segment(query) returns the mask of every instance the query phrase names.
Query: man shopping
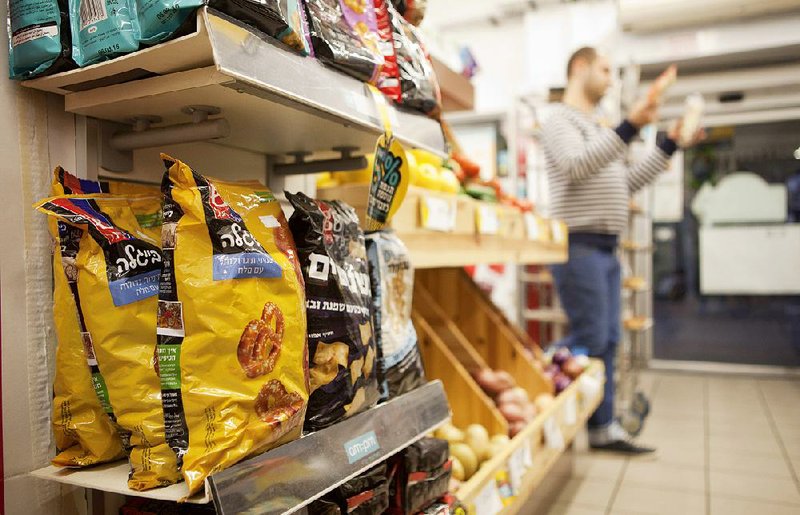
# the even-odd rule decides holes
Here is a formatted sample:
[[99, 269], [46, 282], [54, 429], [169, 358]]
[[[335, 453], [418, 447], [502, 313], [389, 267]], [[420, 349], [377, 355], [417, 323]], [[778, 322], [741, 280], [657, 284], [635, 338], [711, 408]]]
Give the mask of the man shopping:
[[[614, 417], [614, 364], [617, 344], [620, 338], [621, 269], [615, 253], [620, 234], [627, 225], [630, 195], [655, 180], [660, 173], [668, 168], [669, 160], [676, 149], [680, 127], [675, 123], [666, 139], [638, 163], [626, 163], [627, 145], [643, 127], [657, 120], [658, 98], [643, 100], [635, 105], [621, 124], [615, 128], [603, 127], [595, 118], [597, 106], [611, 84], [610, 60], [592, 48], [586, 47], [575, 52], [569, 60], [567, 68], [568, 83], [562, 103], [556, 106], [543, 128], [543, 139], [551, 194], [552, 216], [565, 221], [569, 229], [569, 259], [566, 264], [553, 266], [556, 287], [570, 323], [570, 335], [558, 344], [588, 348], [590, 356], [603, 359], [606, 371], [605, 395], [602, 403], [589, 421], [589, 438], [591, 448], [630, 454], [647, 454], [655, 449], [636, 445]], [[701, 136], [698, 132], [691, 143]]]

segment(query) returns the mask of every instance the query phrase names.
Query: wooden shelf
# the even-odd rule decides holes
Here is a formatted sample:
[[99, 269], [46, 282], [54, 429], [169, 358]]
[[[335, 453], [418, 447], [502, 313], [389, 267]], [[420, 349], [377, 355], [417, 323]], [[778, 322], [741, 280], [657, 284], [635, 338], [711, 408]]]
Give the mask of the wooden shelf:
[[523, 312], [523, 318], [527, 321], [534, 321], [546, 323], [560, 324], [565, 325], [569, 323], [568, 317], [564, 311], [559, 309], [528, 309]]
[[[562, 222], [550, 220], [532, 215], [536, 223], [535, 239], [528, 239], [525, 215], [509, 207], [478, 201], [466, 196], [448, 194], [411, 186], [403, 203], [393, 218], [392, 227], [408, 247], [414, 267], [420, 269], [464, 266], [478, 264], [510, 263], [529, 264], [549, 264], [565, 262], [567, 258], [567, 243], [563, 235], [567, 234]], [[356, 208], [363, 224], [368, 196], [368, 186], [364, 184], [348, 184], [319, 190], [316, 197], [327, 200], [341, 200]], [[432, 200], [449, 203], [453, 221], [446, 226], [447, 230], [428, 229], [422, 215], [423, 206]], [[497, 216], [497, 231], [493, 234], [478, 234], [477, 222], [478, 214]]]
[[[372, 152], [377, 136], [384, 131], [374, 101], [364, 83], [323, 65], [316, 60], [293, 53], [259, 32], [202, 8], [198, 12], [196, 31], [189, 35], [96, 65], [24, 82], [23, 86], [64, 95], [66, 112], [122, 123], [131, 123], [130, 119], [144, 114], [163, 118], [155, 127], [187, 123], [192, 119], [180, 111], [188, 105], [209, 105], [221, 108], [221, 114], [230, 124], [230, 135], [214, 142], [260, 153], [281, 155], [291, 151], [305, 151], [330, 154], [334, 146], [354, 146], [362, 152]], [[439, 123], [423, 115], [389, 107], [394, 133], [405, 144], [445, 154], [444, 142]]]

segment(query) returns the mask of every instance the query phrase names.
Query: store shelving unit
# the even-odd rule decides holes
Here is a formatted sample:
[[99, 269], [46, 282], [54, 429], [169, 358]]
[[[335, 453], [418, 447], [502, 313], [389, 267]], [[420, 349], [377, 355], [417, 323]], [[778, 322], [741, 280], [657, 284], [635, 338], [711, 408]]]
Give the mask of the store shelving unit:
[[[356, 154], [372, 151], [383, 126], [371, 94], [364, 84], [286, 49], [269, 38], [205, 7], [198, 11], [196, 31], [178, 39], [90, 67], [25, 82], [23, 86], [64, 96], [64, 110], [99, 124], [97, 140], [87, 144], [86, 152], [97, 154], [80, 156], [90, 177], [105, 171], [127, 171], [106, 168], [104, 159], [115, 152], [109, 143], [116, 133], [131, 131], [137, 120], [152, 119], [149, 128], [188, 126], [199, 122], [185, 108], [198, 105], [214, 107], [208, 120], [224, 119], [230, 129], [212, 141], [201, 135], [186, 143], [209, 143], [269, 156], [266, 174], [270, 182], [279, 171], [273, 164], [290, 162], [290, 154], [310, 153], [309, 160], [338, 158], [344, 146]], [[199, 503], [214, 503], [218, 513], [293, 513], [340, 484], [428, 434], [451, 416], [450, 406], [458, 397], [479, 398], [480, 393], [451, 341], [442, 339], [443, 327], [454, 332], [469, 327], [471, 360], [510, 370], [531, 393], [552, 389], [535, 371], [528, 352], [536, 352], [531, 341], [490, 306], [481, 306], [482, 327], [471, 326], [446, 304], [440, 323], [428, 326], [430, 315], [415, 317], [430, 384], [327, 428], [211, 475], [203, 492], [187, 500]], [[562, 223], [462, 197], [412, 188], [392, 225], [409, 248], [413, 265], [429, 274], [429, 282], [458, 273], [453, 267], [482, 263], [557, 263], [566, 260], [566, 230]], [[529, 457], [522, 459], [525, 471], [518, 490], [527, 495], [562, 449], [539, 453], [542, 431], [560, 431], [565, 442], [584, 420], [597, 398], [581, 400], [578, 382], [514, 440], [488, 470], [510, 465], [523, 448]], [[128, 463], [119, 462], [85, 470], [66, 470], [48, 467], [32, 472], [35, 477], [96, 491], [166, 500], [184, 499], [188, 492], [184, 484], [138, 493], [127, 489]], [[444, 155], [445, 143], [438, 123], [427, 117], [390, 106], [389, 115], [395, 136], [409, 148], [422, 148]], [[367, 187], [349, 185], [335, 191], [321, 191], [319, 197], [337, 197], [363, 209], [367, 200]], [[374, 438], [376, 451], [350, 464], [347, 445], [360, 438]], [[432, 227], [423, 215], [426, 209], [444, 204], [452, 223]], [[487, 418], [478, 420], [500, 432], [508, 427], [487, 399], [483, 399]], [[477, 487], [486, 490], [488, 483], [470, 482], [463, 491], [469, 502], [476, 504]], [[498, 339], [507, 342], [505, 353], [495, 352], [491, 343]], [[597, 374], [597, 363], [586, 373]], [[452, 415], [466, 419], [463, 410]], [[580, 411], [569, 407], [580, 403]], [[565, 412], [569, 427], [563, 426]]]

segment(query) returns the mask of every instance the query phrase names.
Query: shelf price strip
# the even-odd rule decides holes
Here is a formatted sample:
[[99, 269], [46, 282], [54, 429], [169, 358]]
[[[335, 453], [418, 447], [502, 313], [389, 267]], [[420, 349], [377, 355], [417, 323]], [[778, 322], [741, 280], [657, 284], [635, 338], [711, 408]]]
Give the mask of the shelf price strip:
[[531, 213], [526, 213], [524, 217], [526, 229], [527, 239], [533, 241], [539, 241], [540, 237], [540, 231], [539, 222], [535, 215]]
[[420, 217], [423, 228], [436, 231], [445, 232], [453, 232], [456, 222], [456, 203], [455, 199], [445, 199], [437, 197], [431, 197], [425, 196], [420, 204]]
[[552, 449], [563, 450], [565, 447], [565, 441], [562, 433], [555, 416], [550, 416], [544, 423], [543, 429], [546, 445]]
[[494, 235], [498, 234], [500, 226], [499, 218], [496, 207], [492, 205], [485, 205], [481, 204], [476, 211], [478, 233], [486, 235]]
[[481, 515], [494, 515], [500, 512], [504, 507], [496, 485], [496, 482], [493, 477], [480, 491], [474, 499], [475, 513]]
[[521, 446], [512, 453], [509, 459], [508, 464], [510, 479], [513, 490], [515, 494], [519, 494], [522, 487], [524, 476], [526, 472], [533, 464], [532, 459], [530, 442], [527, 438]]

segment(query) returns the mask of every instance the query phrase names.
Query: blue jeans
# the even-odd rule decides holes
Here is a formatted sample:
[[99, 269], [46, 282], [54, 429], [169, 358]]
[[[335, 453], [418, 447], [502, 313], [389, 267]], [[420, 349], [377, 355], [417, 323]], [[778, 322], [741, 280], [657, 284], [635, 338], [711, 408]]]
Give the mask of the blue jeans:
[[570, 334], [555, 345], [564, 345], [571, 348], [577, 346], [587, 348], [591, 357], [602, 359], [605, 365], [606, 382], [603, 401], [589, 420], [588, 424], [590, 428], [600, 428], [608, 426], [614, 418], [614, 373], [617, 344], [620, 338], [620, 317], [621, 273], [620, 264], [614, 253], [584, 244], [570, 243], [568, 263], [553, 266], [552, 271], [559, 296], [570, 323]]

